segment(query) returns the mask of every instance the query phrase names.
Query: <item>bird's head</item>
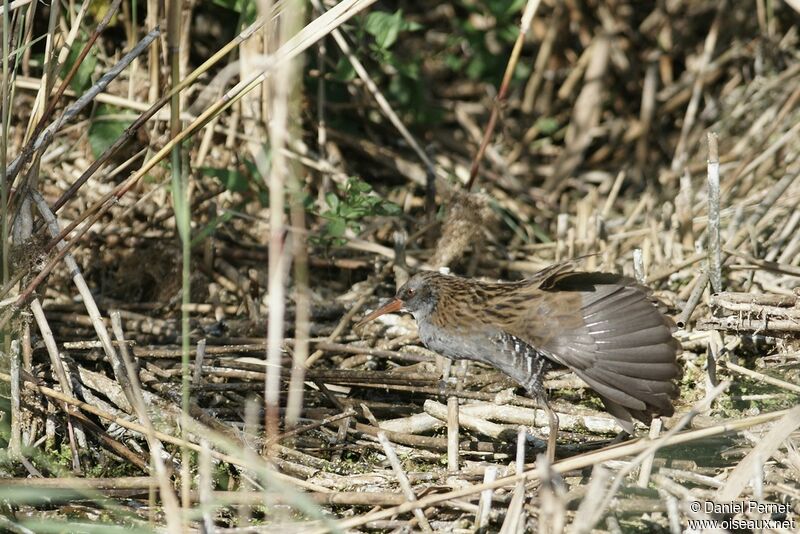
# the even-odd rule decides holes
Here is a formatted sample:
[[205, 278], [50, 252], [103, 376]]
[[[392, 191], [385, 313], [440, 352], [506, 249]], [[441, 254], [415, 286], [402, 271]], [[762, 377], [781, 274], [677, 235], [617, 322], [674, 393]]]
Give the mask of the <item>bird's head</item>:
[[359, 327], [382, 315], [402, 310], [412, 313], [417, 321], [426, 318], [433, 312], [438, 299], [437, 280], [444, 276], [433, 272], [420, 272], [411, 277], [397, 292], [391, 300], [367, 316], [355, 326]]

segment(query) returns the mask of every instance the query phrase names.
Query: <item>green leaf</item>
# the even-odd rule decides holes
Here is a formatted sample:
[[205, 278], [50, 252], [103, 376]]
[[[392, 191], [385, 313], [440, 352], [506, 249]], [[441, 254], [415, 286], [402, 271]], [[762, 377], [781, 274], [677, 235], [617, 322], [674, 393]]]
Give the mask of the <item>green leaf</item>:
[[333, 74], [334, 79], [341, 82], [347, 82], [351, 81], [356, 77], [356, 73], [350, 61], [345, 57], [340, 57]]
[[[96, 67], [98, 62], [95, 49], [93, 46], [80, 64], [74, 76], [70, 82], [70, 86], [76, 93], [80, 94], [90, 87], [92, 82], [91, 77]], [[86, 40], [76, 40], [73, 44], [71, 48], [62, 70], [62, 76], [65, 76], [73, 67], [86, 43]]]
[[384, 201], [381, 207], [384, 215], [394, 216], [402, 214], [402, 210], [400, 206], [392, 202], [388, 201]]
[[357, 192], [364, 193], [369, 192], [373, 189], [370, 184], [360, 179], [354, 177], [349, 180], [348, 184], [350, 188]]
[[341, 237], [345, 234], [347, 226], [345, 219], [341, 218], [336, 218], [331, 220], [326, 224], [325, 228], [325, 232], [327, 236], [332, 237]]
[[208, 167], [202, 167], [201, 172], [206, 176], [217, 178], [225, 189], [232, 192], [241, 193], [245, 192], [249, 190], [249, 182], [247, 176], [235, 169], [214, 168]]
[[325, 196], [326, 203], [329, 207], [332, 212], [338, 212], [338, 210], [340, 203], [338, 196], [332, 192], [328, 192]]
[[[256, 163], [249, 159], [245, 158], [244, 157], [243, 162], [248, 171], [253, 177], [258, 178], [261, 183], [263, 183], [263, 177], [260, 172]], [[266, 156], [268, 164], [271, 162], [271, 153], [268, 152]]]
[[541, 117], [535, 122], [535, 126], [541, 131], [543, 135], [547, 136], [551, 135], [557, 131], [559, 127], [559, 123], [556, 119], [548, 117]]
[[396, 41], [400, 31], [403, 29], [404, 25], [402, 10], [398, 10], [393, 14], [382, 11], [376, 11], [369, 14], [366, 21], [365, 30], [375, 37], [378, 46], [385, 49], [391, 47]]
[[101, 105], [97, 113], [91, 123], [88, 133], [90, 145], [93, 155], [97, 158], [122, 135], [125, 130], [133, 121], [133, 119], [115, 118], [104, 118], [105, 115], [119, 114], [119, 110], [111, 106]]

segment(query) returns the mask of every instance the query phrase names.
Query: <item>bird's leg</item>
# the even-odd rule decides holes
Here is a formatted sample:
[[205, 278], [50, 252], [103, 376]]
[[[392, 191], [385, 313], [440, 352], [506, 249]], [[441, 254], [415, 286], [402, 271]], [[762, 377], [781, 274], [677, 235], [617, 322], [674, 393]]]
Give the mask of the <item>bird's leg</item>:
[[559, 429], [559, 420], [557, 414], [552, 409], [544, 396], [540, 396], [539, 401], [549, 420], [549, 431], [547, 443], [547, 457], [549, 462], [554, 462], [557, 442], [557, 437]]

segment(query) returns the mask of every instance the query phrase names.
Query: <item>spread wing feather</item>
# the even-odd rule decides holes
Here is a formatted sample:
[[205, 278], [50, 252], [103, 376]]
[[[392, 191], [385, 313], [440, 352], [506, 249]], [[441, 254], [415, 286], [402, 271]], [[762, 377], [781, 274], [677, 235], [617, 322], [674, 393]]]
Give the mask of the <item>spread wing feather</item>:
[[524, 316], [518, 316], [512, 324], [505, 325], [510, 333], [541, 349], [548, 357], [572, 370], [601, 396], [609, 411], [629, 433], [633, 432], [632, 417], [649, 423], [652, 414], [673, 415], [672, 399], [678, 391], [673, 381], [681, 374], [675, 359], [680, 346], [672, 336], [672, 322], [659, 311], [648, 290], [628, 278], [614, 274], [570, 272], [560, 271], [531, 289], [530, 298], [538, 300]]

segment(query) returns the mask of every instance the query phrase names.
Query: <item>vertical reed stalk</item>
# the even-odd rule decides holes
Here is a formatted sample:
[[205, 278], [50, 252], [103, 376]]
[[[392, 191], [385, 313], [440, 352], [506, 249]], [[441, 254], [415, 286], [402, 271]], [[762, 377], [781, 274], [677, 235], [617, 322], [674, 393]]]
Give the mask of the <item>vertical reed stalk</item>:
[[715, 293], [722, 291], [721, 252], [720, 223], [720, 186], [718, 141], [716, 133], [708, 132], [708, 165], [707, 169], [708, 189], [708, 263], [709, 275], [712, 289]]
[[[181, 427], [182, 437], [186, 440], [186, 430], [190, 404], [190, 326], [189, 322], [191, 243], [191, 221], [188, 179], [189, 174], [182, 164], [182, 143], [175, 143], [171, 152], [171, 177], [176, 226], [182, 245], [182, 264], [181, 275], [182, 281], [181, 332], [182, 362], [181, 368], [182, 384], [182, 411], [183, 423]], [[173, 91], [180, 82], [180, 58], [181, 4], [180, 0], [171, 0], [167, 5], [167, 37], [168, 59], [171, 71], [170, 82]], [[191, 503], [190, 497], [191, 481], [189, 450], [184, 446], [181, 453], [181, 500], [184, 510], [188, 509]], [[170, 135], [173, 139], [181, 133], [180, 110], [180, 95], [178, 91], [174, 91], [170, 100]]]

